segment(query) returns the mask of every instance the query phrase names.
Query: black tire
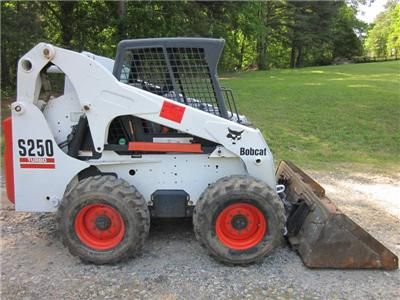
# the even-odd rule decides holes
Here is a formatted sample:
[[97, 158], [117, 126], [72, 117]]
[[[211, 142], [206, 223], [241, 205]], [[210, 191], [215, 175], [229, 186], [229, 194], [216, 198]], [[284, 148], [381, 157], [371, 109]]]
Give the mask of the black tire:
[[[109, 175], [89, 177], [84, 179], [67, 190], [59, 208], [57, 216], [60, 235], [63, 243], [69, 250], [72, 255], [77, 256], [84, 262], [98, 264], [109, 264], [116, 263], [139, 254], [143, 248], [145, 240], [148, 235], [150, 224], [150, 217], [147, 205], [143, 197], [135, 188], [125, 181]], [[89, 246], [80, 239], [75, 229], [77, 215], [84, 209], [90, 207], [105, 207], [109, 208], [117, 213], [118, 219], [124, 228], [119, 236], [123, 239], [110, 249], [97, 249]], [[108, 227], [115, 226], [114, 221], [110, 222], [110, 218], [107, 224]], [[108, 230], [104, 228], [100, 230]]]
[[[207, 188], [202, 194], [195, 207], [193, 217], [194, 229], [196, 237], [202, 246], [206, 248], [211, 256], [224, 263], [231, 264], [247, 264], [259, 261], [280, 245], [285, 229], [285, 218], [284, 207], [278, 196], [264, 183], [254, 178], [247, 176], [234, 175], [229, 177], [222, 178]], [[219, 215], [234, 205], [239, 206], [244, 204], [247, 207], [255, 207], [260, 216], [262, 215], [266, 221], [267, 226], [264, 234], [259, 235], [260, 241], [256, 244], [247, 249], [242, 250], [234, 249], [221, 241], [216, 232], [216, 224]], [[233, 224], [233, 217], [231, 224]]]

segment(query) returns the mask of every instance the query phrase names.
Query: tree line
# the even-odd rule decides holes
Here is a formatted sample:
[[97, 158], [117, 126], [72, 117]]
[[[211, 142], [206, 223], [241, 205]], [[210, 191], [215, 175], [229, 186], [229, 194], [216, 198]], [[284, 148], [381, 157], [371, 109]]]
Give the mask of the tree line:
[[394, 1], [388, 1], [386, 5], [386, 10], [378, 15], [368, 32], [365, 44], [367, 54], [375, 57], [400, 56], [400, 5], [398, 0]]
[[264, 2], [184, 1], [175, 2], [159, 1], [96, 1], [40, 1], [24, 2], [2, 1], [1, 6], [1, 34], [2, 88], [14, 88], [16, 81], [16, 66], [19, 57], [40, 41], [46, 41], [60, 46], [78, 51], [84, 50], [114, 58], [117, 43], [123, 39], [154, 37], [209, 37], [224, 38], [226, 42], [219, 68], [224, 71], [297, 67], [329, 64], [337, 57], [349, 58], [363, 54], [362, 35], [367, 29], [366, 24], [356, 19], [356, 5], [350, 5], [343, 1], [268, 1]]

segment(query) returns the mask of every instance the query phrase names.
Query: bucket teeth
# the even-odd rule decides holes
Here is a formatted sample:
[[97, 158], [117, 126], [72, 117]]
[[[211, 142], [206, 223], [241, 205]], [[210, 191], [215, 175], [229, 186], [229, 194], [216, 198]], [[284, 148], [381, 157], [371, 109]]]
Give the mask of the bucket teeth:
[[398, 257], [338, 209], [335, 204], [325, 196], [325, 190], [316, 182], [291, 162], [287, 161], [281, 161], [276, 172], [276, 176], [279, 184], [284, 184], [286, 198], [292, 205], [287, 221], [288, 239], [291, 246], [298, 252], [306, 266], [312, 268], [380, 269], [391, 270], [398, 268]]

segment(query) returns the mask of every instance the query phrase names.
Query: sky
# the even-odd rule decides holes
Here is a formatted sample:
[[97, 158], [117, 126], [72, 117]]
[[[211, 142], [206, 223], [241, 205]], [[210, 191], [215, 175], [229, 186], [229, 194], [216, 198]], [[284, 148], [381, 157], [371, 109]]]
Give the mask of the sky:
[[376, 0], [370, 5], [362, 5], [359, 7], [359, 11], [357, 15], [357, 18], [363, 21], [368, 23], [372, 23], [377, 15], [385, 9], [384, 6], [386, 4], [387, 0]]

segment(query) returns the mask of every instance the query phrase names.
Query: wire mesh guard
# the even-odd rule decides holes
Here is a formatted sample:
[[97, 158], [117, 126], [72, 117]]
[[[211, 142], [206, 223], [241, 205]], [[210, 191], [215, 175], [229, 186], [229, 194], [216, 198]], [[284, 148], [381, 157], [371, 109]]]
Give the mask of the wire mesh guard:
[[135, 48], [126, 50], [123, 57], [123, 64], [120, 76], [120, 81], [164, 97], [171, 99], [216, 115], [221, 115], [210, 71], [203, 48], [176, 48], [151, 47], [147, 48]]

